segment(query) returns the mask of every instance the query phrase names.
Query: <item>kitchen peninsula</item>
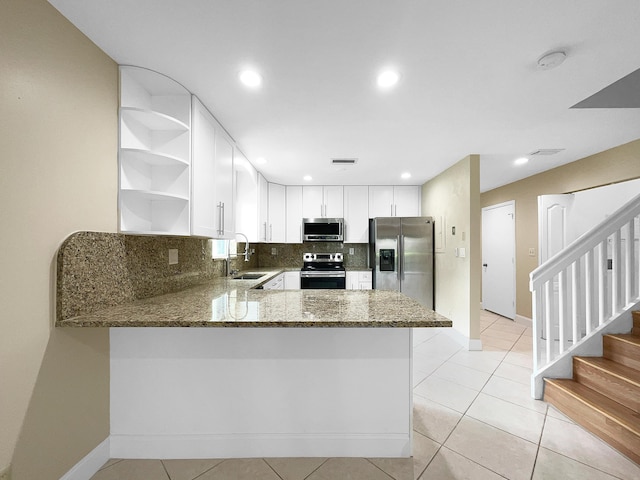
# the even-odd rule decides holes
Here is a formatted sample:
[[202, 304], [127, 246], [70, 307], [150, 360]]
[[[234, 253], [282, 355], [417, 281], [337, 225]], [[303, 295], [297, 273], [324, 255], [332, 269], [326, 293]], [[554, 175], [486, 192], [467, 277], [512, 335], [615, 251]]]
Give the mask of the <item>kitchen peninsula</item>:
[[[310, 456], [404, 457], [411, 456], [412, 420], [412, 327], [450, 327], [452, 322], [402, 294], [384, 291], [308, 290], [267, 291], [254, 289], [283, 270], [257, 268], [250, 271], [265, 274], [257, 280], [234, 280], [227, 277], [215, 277], [176, 291], [136, 300], [134, 294], [126, 301], [59, 318], [57, 327], [110, 327], [111, 383], [111, 456], [121, 458], [201, 458], [224, 457]], [[137, 282], [129, 279], [115, 288], [110, 280], [95, 280], [76, 262], [91, 257], [84, 249], [101, 250], [100, 241], [110, 253], [102, 254], [115, 273], [112, 280], [121, 283], [131, 249], [118, 253], [123, 235], [81, 232], [65, 242], [58, 257], [58, 308], [67, 312], [64, 296], [78, 289], [96, 290], [84, 283], [94, 281], [113, 291]], [[113, 258], [123, 258], [125, 266], [114, 270]]]

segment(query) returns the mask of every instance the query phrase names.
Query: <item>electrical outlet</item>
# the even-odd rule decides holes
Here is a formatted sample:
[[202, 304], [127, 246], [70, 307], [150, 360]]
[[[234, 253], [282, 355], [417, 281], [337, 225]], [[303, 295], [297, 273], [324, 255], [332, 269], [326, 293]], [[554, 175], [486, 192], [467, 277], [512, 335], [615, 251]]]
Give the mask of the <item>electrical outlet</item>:
[[169, 249], [169, 265], [174, 265], [179, 263], [178, 254], [178, 249]]
[[354, 249], [355, 248], [351, 247], [349, 249], [349, 255], [354, 255]]
[[276, 256], [277, 254], [277, 249], [276, 247], [272, 247], [271, 250], [271, 255]]
[[535, 255], [535, 248], [529, 248], [529, 256], [534, 257]]

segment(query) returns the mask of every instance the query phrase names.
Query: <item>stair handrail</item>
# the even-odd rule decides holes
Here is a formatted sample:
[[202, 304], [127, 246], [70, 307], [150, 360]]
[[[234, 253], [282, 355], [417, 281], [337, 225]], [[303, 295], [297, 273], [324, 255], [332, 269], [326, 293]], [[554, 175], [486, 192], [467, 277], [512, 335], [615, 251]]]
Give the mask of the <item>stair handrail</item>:
[[640, 194], [629, 201], [602, 222], [583, 234], [558, 253], [548, 259], [530, 273], [530, 291], [534, 291], [538, 287], [545, 282], [550, 280], [560, 271], [568, 267], [588, 251], [594, 248], [613, 233], [621, 228], [628, 223], [630, 217], [634, 217], [640, 214]]
[[[532, 388], [535, 398], [541, 398], [541, 377], [550, 367], [567, 358], [592, 332], [603, 327], [619, 316], [627, 306], [640, 300], [640, 263], [635, 245], [639, 240], [640, 229], [636, 225], [640, 220], [640, 194], [626, 203], [603, 221], [546, 261], [530, 273], [530, 289], [532, 295], [533, 345], [533, 365]], [[628, 240], [623, 251], [622, 240], [625, 233]], [[609, 241], [611, 245], [612, 259], [607, 254]]]

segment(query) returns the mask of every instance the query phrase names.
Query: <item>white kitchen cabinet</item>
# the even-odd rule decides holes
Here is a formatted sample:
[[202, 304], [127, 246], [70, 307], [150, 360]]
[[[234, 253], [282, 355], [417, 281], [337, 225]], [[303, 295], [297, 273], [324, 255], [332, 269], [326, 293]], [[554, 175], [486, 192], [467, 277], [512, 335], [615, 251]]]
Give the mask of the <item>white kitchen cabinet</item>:
[[396, 216], [400, 217], [415, 216], [420, 216], [420, 206], [421, 186], [369, 186], [369, 218]]
[[193, 120], [192, 137], [193, 141], [192, 174], [191, 234], [221, 239], [235, 239], [234, 200], [234, 171], [233, 167], [234, 145], [222, 127], [200, 101], [193, 95]]
[[268, 243], [284, 243], [286, 239], [286, 191], [285, 186], [273, 183], [269, 183], [268, 188]]
[[302, 226], [303, 210], [302, 205], [303, 201], [302, 186], [286, 186], [286, 243], [302, 243]]
[[288, 271], [284, 273], [284, 290], [299, 290], [301, 287], [301, 282], [300, 271]]
[[266, 290], [284, 290], [285, 286], [284, 285], [285, 274], [280, 274], [268, 281], [263, 285], [263, 289]]
[[269, 197], [268, 188], [268, 183], [264, 176], [260, 173], [258, 173], [258, 238], [260, 242], [268, 242], [268, 219], [269, 215], [268, 204]]
[[368, 236], [368, 186], [344, 186], [344, 207], [345, 243], [366, 243], [369, 241]]
[[235, 182], [236, 186], [235, 205], [235, 219], [236, 223], [235, 231], [246, 235], [250, 242], [258, 242], [260, 233], [258, 221], [258, 173], [240, 150], [236, 149], [234, 160]]
[[370, 270], [362, 271], [350, 271], [352, 270], [346, 272], [346, 289], [351, 290], [372, 290], [372, 273]]
[[119, 155], [119, 228], [121, 232], [130, 233], [188, 235], [190, 231], [189, 207], [190, 203], [191, 127], [191, 106], [190, 93], [182, 86], [168, 77], [144, 68], [120, 66]]
[[332, 186], [302, 186], [303, 196], [303, 218], [342, 218], [344, 214], [343, 207], [343, 186], [338, 185]]

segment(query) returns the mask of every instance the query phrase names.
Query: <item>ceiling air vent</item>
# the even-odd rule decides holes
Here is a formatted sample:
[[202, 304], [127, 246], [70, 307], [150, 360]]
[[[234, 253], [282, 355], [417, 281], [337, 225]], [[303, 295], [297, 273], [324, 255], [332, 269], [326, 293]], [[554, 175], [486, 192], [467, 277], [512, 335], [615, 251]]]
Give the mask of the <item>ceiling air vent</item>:
[[359, 160], [356, 158], [332, 158], [331, 160], [331, 164], [334, 165], [344, 166], [349, 165], [354, 165]]
[[547, 156], [554, 155], [560, 152], [566, 150], [564, 149], [540, 149], [530, 153], [529, 156]]

